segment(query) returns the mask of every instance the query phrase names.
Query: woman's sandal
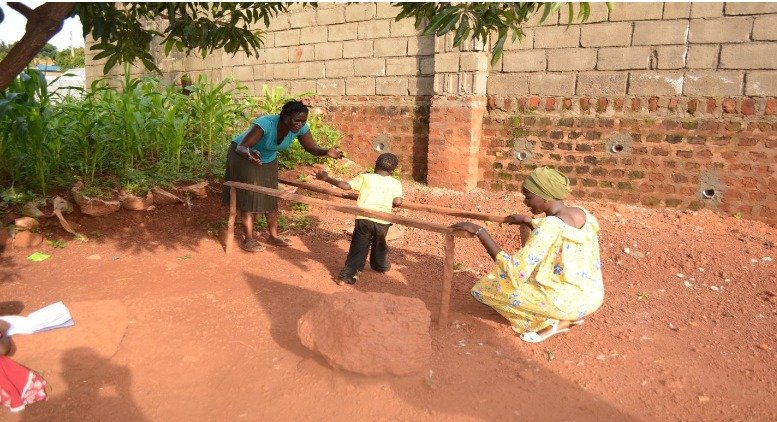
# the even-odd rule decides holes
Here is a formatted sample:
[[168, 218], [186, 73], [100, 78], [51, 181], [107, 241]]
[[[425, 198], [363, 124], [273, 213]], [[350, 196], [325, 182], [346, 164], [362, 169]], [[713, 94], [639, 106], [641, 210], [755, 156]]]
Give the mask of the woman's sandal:
[[268, 237], [267, 242], [269, 244], [275, 246], [283, 247], [287, 247], [291, 246], [291, 242], [287, 239], [282, 237]]
[[[558, 328], [559, 322], [557, 319], [551, 326], [551, 328], [547, 332], [542, 335], [536, 332], [525, 332], [520, 334], [520, 337], [523, 341], [531, 343], [539, 343], [544, 341], [554, 336], [554, 335], [564, 333], [569, 331], [569, 328], [565, 328], [561, 329]], [[579, 319], [575, 325], [583, 324]]]
[[259, 242], [254, 239], [250, 239], [245, 241], [240, 244], [241, 249], [242, 249], [249, 252], [259, 252], [264, 250], [265, 246], [261, 245]]

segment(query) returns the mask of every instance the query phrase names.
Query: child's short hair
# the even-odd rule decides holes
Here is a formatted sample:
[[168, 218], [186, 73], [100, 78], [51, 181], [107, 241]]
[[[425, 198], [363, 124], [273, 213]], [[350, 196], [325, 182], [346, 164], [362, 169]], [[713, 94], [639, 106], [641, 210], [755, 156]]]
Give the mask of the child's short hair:
[[399, 161], [397, 156], [391, 153], [382, 153], [377, 159], [375, 165], [375, 171], [382, 170], [390, 173], [394, 171], [398, 165]]

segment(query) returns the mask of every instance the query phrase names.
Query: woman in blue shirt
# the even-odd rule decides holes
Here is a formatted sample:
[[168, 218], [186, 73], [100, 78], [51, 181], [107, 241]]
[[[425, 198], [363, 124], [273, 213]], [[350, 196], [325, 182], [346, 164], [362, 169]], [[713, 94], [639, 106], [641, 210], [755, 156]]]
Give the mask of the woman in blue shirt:
[[[278, 173], [277, 152], [288, 149], [296, 138], [305, 150], [314, 156], [328, 156], [332, 158], [342, 158], [341, 152], [335, 148], [326, 149], [317, 145], [312, 136], [307, 122], [308, 108], [302, 103], [292, 99], [284, 105], [279, 115], [267, 115], [256, 118], [248, 129], [234, 138], [228, 152], [225, 181], [234, 181], [276, 189], [278, 188]], [[243, 249], [252, 252], [260, 251], [265, 248], [254, 238], [253, 229], [255, 214], [261, 213], [266, 214], [269, 235], [268, 243], [277, 246], [289, 246], [289, 240], [278, 235], [278, 213], [277, 198], [259, 193], [242, 190], [237, 190], [237, 209], [241, 211], [243, 225], [245, 233], [245, 241], [240, 245]], [[229, 189], [224, 187], [222, 199], [225, 205], [229, 203]]]

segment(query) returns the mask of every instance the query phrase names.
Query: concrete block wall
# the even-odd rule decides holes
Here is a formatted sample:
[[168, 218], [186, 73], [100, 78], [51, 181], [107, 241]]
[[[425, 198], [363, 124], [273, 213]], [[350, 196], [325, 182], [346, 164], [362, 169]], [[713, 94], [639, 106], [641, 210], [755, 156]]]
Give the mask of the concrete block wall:
[[609, 12], [604, 3], [591, 3], [591, 16], [585, 24], [567, 26], [563, 16], [542, 25], [534, 21], [525, 27], [523, 39], [506, 44], [503, 57], [490, 71], [487, 93], [498, 96], [545, 95], [569, 96], [660, 95], [691, 96], [777, 96], [777, 3], [690, 3], [615, 3], [613, 11]]

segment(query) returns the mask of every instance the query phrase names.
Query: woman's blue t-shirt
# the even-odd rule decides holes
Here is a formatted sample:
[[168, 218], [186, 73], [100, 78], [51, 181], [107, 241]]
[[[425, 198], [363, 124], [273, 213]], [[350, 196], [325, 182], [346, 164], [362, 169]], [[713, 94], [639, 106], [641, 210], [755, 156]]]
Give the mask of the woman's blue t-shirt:
[[[309, 132], [309, 126], [306, 122], [297, 133], [290, 131], [279, 145], [277, 138], [277, 130], [280, 119], [280, 115], [265, 115], [255, 119], [252, 123], [260, 127], [264, 133], [262, 137], [251, 149], [260, 153], [262, 163], [266, 164], [276, 160], [278, 151], [282, 151], [289, 148], [293, 140]], [[250, 127], [234, 137], [232, 142], [238, 144], [242, 141], [249, 131]]]

